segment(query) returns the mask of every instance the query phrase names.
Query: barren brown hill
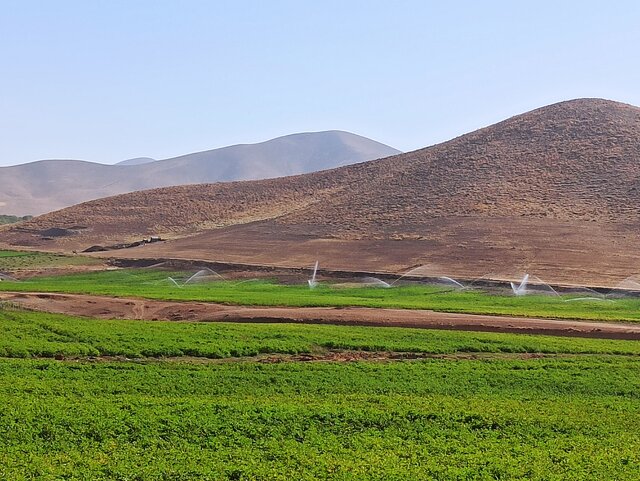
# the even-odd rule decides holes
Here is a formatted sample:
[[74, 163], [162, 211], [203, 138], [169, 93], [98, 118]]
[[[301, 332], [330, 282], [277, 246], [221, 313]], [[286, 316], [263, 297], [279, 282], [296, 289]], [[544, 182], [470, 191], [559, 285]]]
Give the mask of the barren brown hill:
[[[383, 159], [316, 173], [266, 181], [200, 185], [139, 192], [93, 201], [36, 218], [30, 222], [5, 230], [0, 240], [17, 245], [68, 248], [128, 240], [149, 234], [184, 238], [156, 246], [117, 252], [122, 256], [170, 256], [291, 265], [310, 263], [317, 258], [330, 267], [375, 270], [400, 270], [420, 264], [431, 264], [433, 273], [471, 276], [487, 274], [507, 276], [527, 270], [555, 281], [609, 284], [640, 271], [640, 256], [636, 252], [640, 214], [640, 108], [606, 100], [582, 99], [559, 103], [518, 116], [439, 145]], [[71, 234], [56, 238], [50, 234]]]

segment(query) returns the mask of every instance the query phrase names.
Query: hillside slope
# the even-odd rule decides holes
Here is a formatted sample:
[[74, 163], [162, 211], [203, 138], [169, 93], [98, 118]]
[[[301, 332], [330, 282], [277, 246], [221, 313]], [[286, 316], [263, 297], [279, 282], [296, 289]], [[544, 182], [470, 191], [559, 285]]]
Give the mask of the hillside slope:
[[89, 200], [151, 188], [211, 182], [270, 178], [310, 172], [388, 156], [399, 152], [395, 149], [366, 138], [342, 131], [295, 134], [256, 144], [238, 145], [157, 161], [146, 158], [131, 159], [115, 165], [106, 165], [89, 162], [69, 160], [47, 160], [9, 167], [0, 167], [0, 213], [20, 215], [44, 213]]
[[[155, 234], [188, 238], [145, 250], [144, 256], [158, 254], [258, 262], [304, 263], [323, 256], [336, 265], [396, 270], [428, 262], [459, 274], [480, 275], [499, 268], [512, 273], [532, 268], [569, 282], [575, 278], [610, 279], [640, 272], [640, 258], [635, 254], [640, 222], [640, 108], [600, 99], [578, 99], [541, 108], [429, 148], [374, 161], [311, 174], [265, 181], [193, 186], [140, 192], [91, 202], [37, 218], [0, 236], [1, 241], [62, 248]], [[75, 234], [44, 242], [38, 234], [53, 227], [80, 227]], [[139, 249], [117, 255], [142, 255]]]

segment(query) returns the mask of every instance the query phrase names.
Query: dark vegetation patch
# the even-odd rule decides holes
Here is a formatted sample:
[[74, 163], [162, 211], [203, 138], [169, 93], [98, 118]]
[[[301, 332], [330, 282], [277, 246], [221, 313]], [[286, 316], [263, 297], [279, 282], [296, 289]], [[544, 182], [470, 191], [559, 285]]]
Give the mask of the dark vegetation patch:
[[0, 215], [0, 225], [19, 223], [20, 222], [32, 219], [34, 217], [29, 215], [25, 216], [5, 215]]

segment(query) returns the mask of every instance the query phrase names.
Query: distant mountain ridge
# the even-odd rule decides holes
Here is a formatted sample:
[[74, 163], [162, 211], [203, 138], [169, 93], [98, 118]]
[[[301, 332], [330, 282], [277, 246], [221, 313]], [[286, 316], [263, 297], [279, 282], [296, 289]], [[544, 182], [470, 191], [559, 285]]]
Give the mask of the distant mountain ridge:
[[9, 167], [0, 167], [0, 214], [23, 215], [37, 215], [90, 200], [146, 189], [181, 185], [242, 180], [257, 180], [312, 172], [389, 156], [400, 152], [396, 149], [364, 137], [342, 131], [326, 131], [290, 135], [255, 144], [242, 144], [160, 160], [142, 157], [127, 160], [115, 165], [108, 165], [76, 160], [45, 160]]
[[116, 165], [139, 165], [157, 161], [158, 160], [152, 158], [146, 157], [137, 157], [139, 158], [135, 158], [129, 159], [116, 163]]

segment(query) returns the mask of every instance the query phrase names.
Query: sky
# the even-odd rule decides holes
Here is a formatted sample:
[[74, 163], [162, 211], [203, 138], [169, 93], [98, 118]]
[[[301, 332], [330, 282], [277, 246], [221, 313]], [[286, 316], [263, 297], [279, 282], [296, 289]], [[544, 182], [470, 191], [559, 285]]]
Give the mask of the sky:
[[425, 147], [547, 104], [579, 97], [602, 97], [640, 106], [640, 1], [498, 1], [258, 0], [73, 0], [0, 0], [0, 165], [12, 165], [41, 159], [64, 158], [110, 163], [143, 156], [160, 159], [240, 143], [253, 143], [292, 133], [338, 129], [369, 137], [404, 151]]

